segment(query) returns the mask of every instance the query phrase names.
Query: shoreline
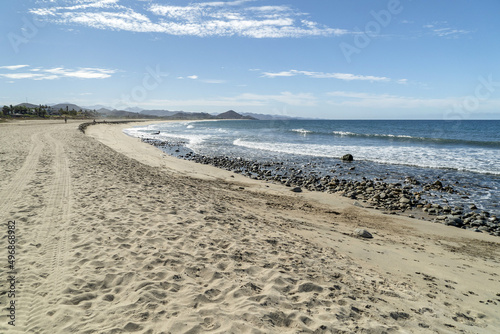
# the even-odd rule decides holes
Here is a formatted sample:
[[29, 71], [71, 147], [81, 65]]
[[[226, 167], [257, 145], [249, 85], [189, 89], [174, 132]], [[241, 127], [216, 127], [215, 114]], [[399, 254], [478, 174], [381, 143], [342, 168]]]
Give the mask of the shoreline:
[[[264, 162], [224, 156], [206, 156], [195, 153], [177, 141], [168, 141], [141, 137], [141, 140], [176, 158], [204, 165], [209, 165], [254, 179], [284, 185], [300, 192], [304, 189], [315, 191], [331, 193], [337, 193], [354, 201], [359, 207], [374, 208], [387, 214], [408, 216], [467, 230], [478, 233], [486, 233], [496, 236], [500, 236], [500, 218], [495, 214], [483, 209], [478, 209], [476, 205], [470, 202], [467, 206], [444, 203], [436, 203], [431, 197], [441, 194], [454, 194], [461, 197], [460, 192], [440, 178], [430, 183], [423, 184], [415, 178], [407, 177], [403, 183], [385, 182], [383, 180], [362, 178], [362, 180], [357, 180], [329, 174], [322, 177], [317, 176], [315, 170], [302, 173], [302, 169], [297, 172], [292, 166], [284, 167], [282, 162]], [[354, 170], [350, 163], [340, 160], [336, 167], [342, 170]]]
[[[500, 240], [495, 237], [399, 216], [385, 215], [375, 210], [353, 206], [352, 201], [338, 195], [306, 191], [295, 193], [283, 186], [255, 180], [210, 166], [196, 164], [167, 156], [154, 147], [124, 134], [121, 129], [130, 125], [97, 125], [88, 128], [87, 135], [82, 134], [76, 123], [1, 125], [0, 142], [11, 144], [2, 146], [0, 164], [6, 177], [0, 180], [0, 215], [16, 222], [17, 250], [16, 327], [20, 332], [43, 331], [54, 333], [82, 332], [117, 333], [132, 331], [145, 334], [176, 333], [329, 333], [333, 332], [376, 333], [388, 332], [491, 333], [500, 329], [498, 314], [500, 302]], [[0, 332], [9, 332], [6, 311], [0, 313]], [[374, 238], [361, 238], [354, 232], [365, 228]], [[7, 238], [2, 234], [0, 247], [5, 250]], [[1, 304], [8, 302], [7, 294], [0, 294]], [[0, 291], [6, 291], [3, 276]]]
[[[417, 237], [414, 242], [415, 246], [431, 235], [430, 239], [437, 240], [438, 249], [443, 246], [453, 253], [460, 249], [465, 250], [464, 245], [457, 247], [455, 243], [462, 238], [467, 239], [468, 248], [467, 252], [476, 253], [472, 249], [476, 247], [480, 248], [483, 241], [495, 243], [483, 249], [488, 253], [490, 246], [499, 251], [499, 240], [494, 236], [481, 233], [472, 233], [466, 230], [454, 228], [441, 224], [402, 216], [387, 215], [376, 209], [361, 207], [354, 204], [353, 200], [336, 194], [304, 190], [300, 193], [292, 193], [289, 188], [282, 185], [254, 179], [233, 172], [209, 165], [201, 164], [177, 158], [162, 152], [159, 160], [165, 159], [165, 167], [172, 170], [181, 175], [206, 180], [216, 180], [220, 182], [228, 183], [231, 190], [236, 188], [246, 192], [260, 194], [270, 194], [285, 198], [297, 198], [308, 203], [326, 207], [326, 212], [347, 212], [348, 216], [355, 212], [354, 217], [347, 220], [355, 225], [347, 228], [341, 233], [356, 238], [353, 227], [365, 228], [372, 232], [376, 238], [380, 237], [384, 238], [393, 233], [401, 237], [400, 242], [407, 245], [412, 244], [402, 235], [415, 233]], [[347, 247], [344, 251], [366, 266], [374, 262], [379, 269], [385, 270], [387, 274], [396, 275], [400, 277], [419, 275], [430, 267], [435, 266], [437, 262], [441, 269], [431, 272], [439, 277], [439, 271], [444, 267], [452, 267], [447, 258], [436, 259], [432, 254], [427, 262], [420, 258], [414, 259], [411, 267], [404, 269], [398, 266], [394, 267], [393, 263], [401, 263], [408, 260], [403, 254], [395, 255], [402, 250], [397, 246], [390, 250], [385, 249], [378, 259], [374, 259], [373, 249], [369, 250], [370, 255], [369, 259], [364, 258], [366, 249], [359, 249], [367, 246], [363, 239], [359, 238], [361, 242], [353, 247]], [[158, 149], [136, 138], [128, 136], [121, 131], [128, 126], [121, 126], [114, 129], [114, 135], [122, 134], [122, 140], [125, 136], [128, 142], [127, 146], [133, 143], [128, 139], [135, 139], [134, 147], [146, 149], [154, 155], [158, 155]], [[370, 223], [365, 219], [355, 222], [361, 217], [368, 217], [377, 223]], [[429, 277], [424, 273], [424, 282]], [[377, 222], [384, 222], [388, 226], [384, 226]], [[452, 280], [442, 278], [446, 281], [455, 282]], [[469, 292], [473, 291], [472, 286]]]

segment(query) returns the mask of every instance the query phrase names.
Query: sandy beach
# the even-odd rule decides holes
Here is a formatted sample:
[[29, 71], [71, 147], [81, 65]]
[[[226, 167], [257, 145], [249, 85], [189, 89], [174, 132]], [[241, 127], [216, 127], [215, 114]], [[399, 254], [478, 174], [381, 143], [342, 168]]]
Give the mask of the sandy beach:
[[[0, 214], [2, 218], [0, 244], [2, 267], [0, 291], [0, 333], [295, 333], [500, 333], [500, 238], [409, 218], [382, 214], [378, 211], [353, 206], [353, 201], [336, 195], [314, 192], [292, 193], [288, 187], [253, 180], [219, 169], [169, 157], [154, 147], [124, 134], [122, 130], [133, 124], [101, 124], [88, 127], [85, 135], [78, 130], [79, 121], [23, 121], [0, 124]], [[15, 245], [15, 268], [8, 268], [8, 244]], [[373, 239], [358, 237], [354, 232], [361, 228], [371, 232]], [[12, 312], [7, 308], [13, 301], [16, 309]]]

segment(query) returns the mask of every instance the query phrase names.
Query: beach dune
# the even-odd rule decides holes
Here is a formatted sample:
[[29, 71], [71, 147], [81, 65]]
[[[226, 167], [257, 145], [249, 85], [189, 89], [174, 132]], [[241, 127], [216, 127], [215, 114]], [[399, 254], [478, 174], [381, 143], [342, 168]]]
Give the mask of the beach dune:
[[[7, 333], [312, 333], [500, 333], [500, 238], [403, 217], [383, 215], [379, 212], [353, 206], [351, 200], [330, 194], [305, 192], [294, 193], [284, 186], [254, 181], [226, 171], [169, 157], [157, 149], [121, 132], [132, 125], [101, 124], [88, 127], [85, 135], [78, 130], [78, 122], [36, 121], [0, 124], [0, 215], [3, 221], [0, 236], [2, 268], [6, 267], [8, 238], [7, 221], [15, 221], [15, 297], [9, 297], [8, 274], [2, 269], [0, 303], [0, 333]], [[374, 235], [371, 239], [361, 238], [354, 233], [360, 227]], [[14, 327], [9, 312], [3, 307], [15, 300]]]

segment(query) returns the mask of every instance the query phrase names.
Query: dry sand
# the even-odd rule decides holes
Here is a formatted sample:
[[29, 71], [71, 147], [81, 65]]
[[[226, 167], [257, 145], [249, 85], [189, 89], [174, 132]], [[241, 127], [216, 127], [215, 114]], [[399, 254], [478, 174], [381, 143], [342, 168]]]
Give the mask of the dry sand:
[[[168, 157], [155, 148], [123, 134], [120, 130], [131, 125], [99, 125], [88, 127], [86, 136], [77, 130], [78, 123], [46, 122], [0, 123], [0, 215], [3, 221], [0, 233], [1, 285], [0, 333], [396, 333], [500, 333], [500, 238], [355, 207], [349, 200], [333, 195], [306, 192], [297, 194], [285, 187], [251, 180], [229, 172]], [[15, 327], [8, 325], [7, 265], [7, 223], [16, 220], [16, 265]], [[359, 227], [372, 231], [373, 239], [356, 238], [352, 232]]]

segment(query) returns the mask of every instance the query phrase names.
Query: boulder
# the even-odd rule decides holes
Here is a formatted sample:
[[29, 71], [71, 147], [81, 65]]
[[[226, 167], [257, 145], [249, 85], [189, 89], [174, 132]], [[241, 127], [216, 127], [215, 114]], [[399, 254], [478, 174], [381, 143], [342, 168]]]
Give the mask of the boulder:
[[342, 161], [346, 161], [350, 162], [354, 160], [352, 155], [351, 154], [348, 154], [344, 155], [341, 159]]
[[456, 217], [450, 217], [445, 220], [445, 225], [449, 226], [460, 227], [463, 225], [463, 221], [460, 218]]

